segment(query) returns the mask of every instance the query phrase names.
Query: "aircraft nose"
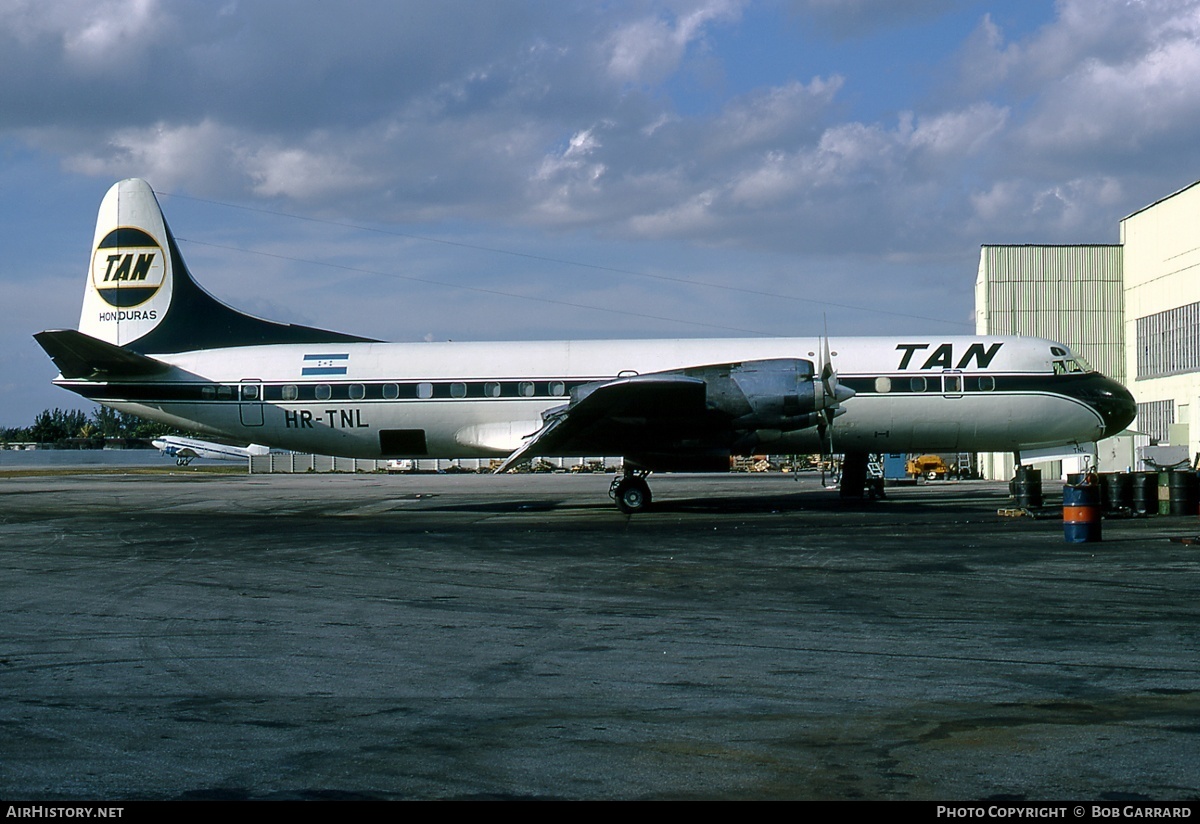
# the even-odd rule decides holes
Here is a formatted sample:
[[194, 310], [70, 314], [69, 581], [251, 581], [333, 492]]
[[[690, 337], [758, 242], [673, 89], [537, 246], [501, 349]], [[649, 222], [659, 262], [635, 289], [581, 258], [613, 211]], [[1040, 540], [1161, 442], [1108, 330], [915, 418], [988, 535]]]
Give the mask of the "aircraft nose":
[[1103, 420], [1104, 426], [1102, 438], [1113, 436], [1124, 430], [1135, 418], [1137, 411], [1136, 403], [1131, 393], [1119, 383], [1098, 373], [1090, 375], [1076, 387], [1072, 394], [1095, 410]]

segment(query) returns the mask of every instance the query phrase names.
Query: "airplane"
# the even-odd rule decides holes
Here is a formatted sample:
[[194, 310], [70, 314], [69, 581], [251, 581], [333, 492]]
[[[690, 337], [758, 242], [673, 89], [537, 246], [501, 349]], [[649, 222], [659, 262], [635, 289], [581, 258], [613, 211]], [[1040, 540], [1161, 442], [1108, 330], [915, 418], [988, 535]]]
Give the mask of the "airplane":
[[192, 278], [150, 185], [138, 178], [114, 183], [100, 205], [78, 329], [47, 330], [34, 336], [61, 372], [53, 383], [115, 409], [215, 437], [313, 453], [366, 458], [504, 458], [501, 470], [537, 456], [621, 455], [625, 468], [608, 489], [622, 513], [640, 512], [652, 503], [646, 476], [655, 471], [728, 471], [732, 455], [832, 452], [845, 455], [841, 494], [862, 497], [868, 453], [1002, 451], [1020, 456], [1020, 450], [1092, 442], [1123, 430], [1134, 418], [1137, 405], [1125, 387], [1091, 369], [1061, 343], [1037, 338], [1002, 336], [621, 340], [389, 343], [350, 334], [252, 317], [215, 299]]
[[178, 466], [187, 466], [196, 458], [235, 461], [243, 461], [252, 456], [269, 454], [269, 447], [251, 443], [248, 447], [241, 447], [180, 436], [162, 436], [151, 441], [152, 445], [164, 455], [175, 458]]

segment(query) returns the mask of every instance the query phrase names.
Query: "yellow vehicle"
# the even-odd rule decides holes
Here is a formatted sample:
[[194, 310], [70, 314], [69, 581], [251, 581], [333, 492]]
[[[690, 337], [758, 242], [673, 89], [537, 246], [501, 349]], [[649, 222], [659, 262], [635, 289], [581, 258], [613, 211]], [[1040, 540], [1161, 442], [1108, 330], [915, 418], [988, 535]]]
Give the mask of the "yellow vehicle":
[[913, 478], [925, 477], [929, 480], [944, 480], [951, 471], [951, 469], [940, 456], [932, 454], [926, 454], [910, 457], [907, 462], [906, 473]]

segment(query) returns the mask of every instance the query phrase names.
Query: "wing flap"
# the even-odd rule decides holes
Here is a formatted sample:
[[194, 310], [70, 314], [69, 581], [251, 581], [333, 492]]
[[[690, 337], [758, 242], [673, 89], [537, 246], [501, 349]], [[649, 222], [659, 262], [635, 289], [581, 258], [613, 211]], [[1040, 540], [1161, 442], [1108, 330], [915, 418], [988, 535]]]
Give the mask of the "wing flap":
[[624, 454], [629, 443], [636, 439], [629, 434], [651, 422], [698, 418], [705, 413], [707, 387], [704, 380], [686, 375], [662, 373], [635, 376], [576, 387], [570, 403], [547, 411], [543, 417], [544, 425], [502, 463], [495, 472], [502, 472], [530, 457], [557, 454]]

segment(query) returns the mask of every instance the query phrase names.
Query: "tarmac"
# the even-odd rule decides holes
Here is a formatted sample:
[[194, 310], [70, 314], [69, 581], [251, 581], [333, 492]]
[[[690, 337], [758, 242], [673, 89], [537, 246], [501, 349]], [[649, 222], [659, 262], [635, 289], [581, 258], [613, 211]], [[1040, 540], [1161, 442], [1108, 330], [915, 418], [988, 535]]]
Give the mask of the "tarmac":
[[1199, 548], [1167, 540], [1200, 533], [1197, 518], [1106, 519], [1101, 544], [1065, 544], [1061, 519], [999, 518], [1009, 499], [1002, 483], [950, 482], [892, 489], [883, 502], [844, 504], [813, 475], [653, 476], [654, 509], [628, 518], [614, 508], [601, 475], [231, 475], [181, 470], [172, 473], [0, 475], [0, 799], [669, 799], [1174, 800], [1200, 798]]

